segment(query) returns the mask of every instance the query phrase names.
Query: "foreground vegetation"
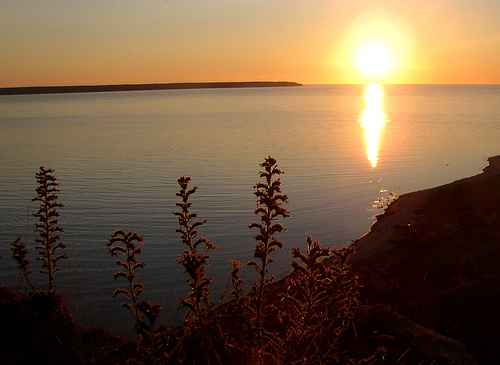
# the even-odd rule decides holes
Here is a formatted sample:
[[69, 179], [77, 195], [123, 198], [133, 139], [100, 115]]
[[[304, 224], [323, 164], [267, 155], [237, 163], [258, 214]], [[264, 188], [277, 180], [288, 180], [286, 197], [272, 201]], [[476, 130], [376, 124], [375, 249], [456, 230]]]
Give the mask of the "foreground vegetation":
[[[180, 176], [176, 216], [179, 223], [178, 232], [186, 249], [178, 261], [189, 276], [188, 283], [191, 291], [189, 297], [180, 299], [181, 305], [188, 308], [181, 327], [157, 323], [162, 306], [142, 298], [143, 286], [139, 272], [147, 264], [140, 261], [142, 238], [138, 233], [116, 230], [107, 244], [111, 255], [116, 257], [118, 270], [114, 273], [114, 279], [121, 284], [112, 295], [122, 297], [122, 304], [135, 319], [136, 338], [131, 346], [136, 348], [121, 353], [127, 363], [148, 364], [231, 364], [240, 363], [263, 364], [315, 364], [356, 363], [371, 364], [383, 358], [385, 350], [380, 349], [362, 360], [356, 362], [342, 347], [343, 336], [350, 328], [358, 307], [358, 284], [347, 263], [347, 259], [353, 252], [351, 248], [332, 250], [307, 237], [305, 251], [293, 247], [292, 275], [286, 280], [286, 289], [277, 295], [270, 295], [269, 288], [275, 278], [269, 274], [273, 251], [284, 248], [277, 235], [286, 229], [279, 221], [291, 215], [284, 206], [290, 198], [281, 191], [280, 171], [275, 159], [269, 156], [261, 163], [260, 180], [254, 187], [258, 205], [254, 212], [258, 220], [249, 224], [249, 228], [256, 231], [255, 239], [254, 260], [246, 263], [256, 270], [258, 277], [250, 293], [245, 293], [239, 271], [243, 264], [234, 260], [230, 260], [232, 289], [224, 294], [225, 302], [216, 306], [211, 298], [212, 279], [205, 274], [205, 267], [210, 258], [209, 252], [218, 249], [211, 241], [198, 235], [198, 228], [206, 222], [198, 219], [192, 208], [190, 198], [198, 188], [189, 186], [191, 178]], [[37, 289], [30, 281], [31, 263], [27, 256], [27, 245], [18, 238], [11, 245], [13, 259], [17, 262], [20, 274], [32, 290], [32, 299], [58, 308], [53, 315], [65, 318], [69, 317], [65, 301], [54, 292], [55, 273], [60, 270], [60, 261], [67, 258], [60, 234], [64, 230], [58, 225], [59, 209], [64, 206], [58, 202], [58, 184], [52, 170], [41, 167], [37, 175], [37, 196], [32, 200], [40, 202], [40, 209], [34, 216], [40, 220], [36, 224], [38, 258], [43, 266], [39, 272], [47, 277], [47, 285]], [[333, 263], [329, 265], [322, 263], [325, 258], [333, 258]], [[25, 300], [16, 296], [18, 302]]]
[[[348, 262], [354, 251], [353, 246], [334, 251], [307, 237], [304, 249], [292, 248], [292, 275], [278, 282], [269, 273], [273, 252], [284, 247], [278, 235], [286, 229], [281, 222], [291, 215], [285, 207], [289, 197], [281, 191], [280, 171], [275, 159], [269, 156], [261, 163], [260, 180], [254, 187], [257, 204], [254, 214], [259, 218], [248, 226], [255, 231], [254, 259], [246, 264], [255, 269], [258, 277], [249, 293], [245, 292], [243, 280], [238, 276], [243, 263], [231, 259], [230, 281], [233, 287], [220, 296], [226, 300], [218, 304], [213, 303], [211, 289], [212, 279], [206, 275], [205, 267], [210, 259], [210, 252], [218, 249], [209, 239], [198, 235], [198, 229], [206, 223], [194, 214], [190, 198], [198, 189], [190, 186], [190, 177], [180, 177], [176, 215], [179, 225], [177, 229], [185, 250], [177, 260], [188, 275], [189, 296], [179, 301], [187, 310], [181, 326], [157, 322], [163, 306], [143, 298], [142, 270], [146, 264], [140, 260], [143, 239], [138, 233], [116, 230], [107, 244], [110, 254], [116, 258], [117, 270], [113, 275], [118, 285], [112, 296], [122, 297], [122, 305], [135, 319], [135, 339], [120, 338], [101, 328], [84, 328], [73, 320], [65, 298], [54, 291], [55, 273], [61, 269], [60, 264], [66, 257], [60, 235], [64, 229], [58, 226], [59, 208], [57, 182], [52, 170], [41, 167], [37, 177], [38, 186], [35, 201], [40, 202], [40, 210], [34, 215], [40, 220], [36, 223], [38, 259], [43, 264], [39, 273], [47, 277], [47, 286], [37, 287], [31, 284], [31, 263], [27, 257], [27, 246], [19, 238], [11, 244], [12, 256], [18, 265], [20, 274], [32, 291], [29, 295], [24, 296], [8, 288], [0, 288], [1, 319], [6, 331], [0, 340], [8, 351], [4, 358], [9, 363], [62, 363], [191, 364], [374, 364], [389, 358], [396, 364], [447, 364], [452, 362], [436, 360], [431, 353], [423, 355], [408, 347], [408, 339], [400, 333], [402, 345], [393, 349], [386, 344], [394, 344], [394, 337], [375, 331], [370, 322], [382, 327], [390, 323], [412, 328], [413, 333], [433, 337], [431, 331], [411, 324], [386, 309], [361, 305], [359, 298], [360, 285]], [[439, 337], [436, 342], [461, 351], [461, 346]], [[29, 346], [20, 346], [24, 339]]]

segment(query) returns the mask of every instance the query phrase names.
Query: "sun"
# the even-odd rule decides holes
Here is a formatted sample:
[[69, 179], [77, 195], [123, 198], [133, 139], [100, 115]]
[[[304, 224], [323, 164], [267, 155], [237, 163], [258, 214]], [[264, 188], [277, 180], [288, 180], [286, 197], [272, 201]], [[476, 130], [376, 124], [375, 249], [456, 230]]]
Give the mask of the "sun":
[[376, 42], [368, 43], [361, 46], [356, 56], [356, 64], [360, 72], [366, 77], [379, 77], [387, 75], [393, 66], [393, 60], [390, 52], [388, 48], [385, 44]]
[[332, 50], [332, 60], [336, 73], [343, 83], [364, 84], [378, 83], [383, 84], [401, 83], [408, 74], [419, 67], [413, 54], [414, 42], [414, 33], [412, 24], [406, 19], [397, 14], [384, 10], [370, 9], [358, 15], [351, 21], [342, 38], [342, 42], [338, 43]]

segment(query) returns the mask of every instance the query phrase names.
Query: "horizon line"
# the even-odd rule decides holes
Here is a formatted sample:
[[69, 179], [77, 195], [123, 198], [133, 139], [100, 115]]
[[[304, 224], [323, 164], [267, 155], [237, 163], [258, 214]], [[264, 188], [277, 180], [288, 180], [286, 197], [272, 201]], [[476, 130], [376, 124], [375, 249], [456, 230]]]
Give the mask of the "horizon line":
[[129, 83], [123, 84], [66, 85], [56, 86], [34, 86], [6, 87], [0, 88], [0, 95], [44, 94], [61, 93], [108, 92], [131, 91], [145, 91], [164, 90], [187, 89], [216, 88], [234, 88], [257, 87], [281, 87], [302, 86], [302, 84], [296, 82], [282, 81], [232, 81], [228, 82], [188, 82], [166, 83], [143, 83], [133, 84]]
[[457, 85], [465, 86], [470, 85], [498, 86], [498, 83], [389, 83], [377, 82], [355, 83], [302, 83], [291, 81], [212, 81], [210, 82], [184, 82], [152, 83], [128, 83], [106, 84], [90, 84], [66, 85], [26, 86], [0, 87], [0, 95], [46, 94], [61, 93], [109, 92], [130, 91], [144, 91], [165, 90], [188, 89], [219, 88], [270, 87], [283, 87], [311, 85], [311, 86], [328, 85], [354, 85], [359, 86], [371, 84], [390, 85]]

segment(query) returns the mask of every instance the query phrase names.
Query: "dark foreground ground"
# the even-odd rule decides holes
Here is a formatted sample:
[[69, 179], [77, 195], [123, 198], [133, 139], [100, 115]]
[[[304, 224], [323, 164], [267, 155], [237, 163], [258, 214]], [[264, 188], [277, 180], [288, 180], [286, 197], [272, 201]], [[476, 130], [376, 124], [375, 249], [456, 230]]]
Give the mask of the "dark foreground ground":
[[384, 214], [379, 217], [369, 233], [354, 243], [356, 250], [351, 262], [364, 285], [362, 295], [367, 304], [385, 304], [412, 321], [463, 343], [479, 364], [499, 364], [500, 324], [499, 304], [500, 300], [500, 156], [488, 159], [489, 163], [482, 174], [431, 189], [403, 195], [389, 205]]

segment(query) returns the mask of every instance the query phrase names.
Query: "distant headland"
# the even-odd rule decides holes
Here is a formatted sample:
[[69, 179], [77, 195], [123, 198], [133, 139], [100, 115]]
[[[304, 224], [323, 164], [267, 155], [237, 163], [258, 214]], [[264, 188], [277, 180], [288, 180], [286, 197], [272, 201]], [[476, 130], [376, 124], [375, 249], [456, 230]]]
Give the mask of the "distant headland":
[[181, 83], [166, 83], [144, 84], [128, 84], [106, 85], [89, 85], [67, 86], [49, 86], [27, 87], [18, 87], [0, 88], [0, 95], [44, 94], [63, 93], [78, 93], [101, 92], [136, 91], [167, 90], [188, 89], [223, 88], [244, 88], [267, 87], [280, 87], [303, 86], [299, 83], [283, 81], [255, 81], [251, 82], [203, 82]]

